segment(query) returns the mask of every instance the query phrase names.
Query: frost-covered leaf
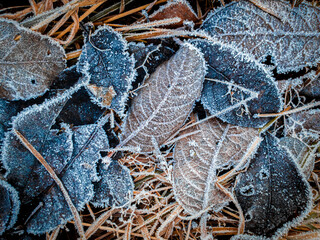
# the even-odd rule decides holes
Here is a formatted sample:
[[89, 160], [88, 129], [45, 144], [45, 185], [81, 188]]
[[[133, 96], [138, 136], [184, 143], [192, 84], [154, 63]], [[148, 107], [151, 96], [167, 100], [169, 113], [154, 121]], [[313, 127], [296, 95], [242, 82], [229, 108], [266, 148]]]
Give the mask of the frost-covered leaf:
[[286, 118], [285, 123], [285, 125], [286, 135], [298, 138], [305, 142], [309, 144], [310, 143], [319, 139], [320, 133], [320, 109], [310, 109], [312, 110], [308, 110], [295, 113]]
[[86, 37], [86, 42], [82, 49], [82, 53], [79, 59], [78, 66], [79, 71], [89, 76], [90, 80], [88, 87], [88, 91], [93, 95], [95, 99], [101, 106], [114, 109], [121, 115], [123, 113], [128, 93], [135, 74], [134, 67], [134, 59], [130, 57], [127, 51], [127, 44], [123, 39], [121, 35], [113, 30], [109, 27], [101, 27], [93, 34]]
[[283, 137], [282, 139], [281, 137], [279, 144], [287, 149], [287, 150], [291, 156], [295, 161], [301, 169], [306, 179], [310, 179], [309, 178], [314, 168], [315, 160], [315, 154], [311, 149], [310, 147], [300, 140], [296, 138], [290, 137]]
[[0, 19], [0, 97], [9, 100], [25, 100], [37, 97], [41, 95], [48, 90], [54, 79], [65, 67], [65, 54], [64, 50], [59, 44], [47, 37], [23, 27], [19, 26], [18, 23], [4, 19]]
[[320, 74], [319, 74], [314, 77], [314, 78], [307, 82], [303, 88], [300, 92], [303, 95], [314, 98], [319, 98], [320, 96]]
[[208, 70], [202, 93], [201, 100], [205, 108], [224, 121], [233, 124], [246, 127], [261, 127], [271, 119], [267, 118], [254, 118], [253, 114], [262, 113], [272, 113], [277, 112], [282, 108], [282, 104], [277, 86], [272, 78], [266, 70], [258, 63], [247, 55], [245, 55], [228, 46], [218, 42], [213, 43], [203, 40], [197, 40], [191, 42], [202, 51], [207, 62]]
[[122, 144], [126, 146], [140, 147], [142, 152], [149, 152], [153, 150], [156, 145], [160, 146], [174, 133], [180, 128], [185, 121], [191, 111], [195, 101], [200, 97], [201, 90], [204, 77], [206, 71], [204, 59], [198, 49], [189, 44], [185, 44], [181, 48], [171, 59], [159, 66], [146, 82], [146, 86], [141, 89], [133, 100], [132, 107], [127, 118], [123, 129]]
[[277, 68], [278, 72], [283, 73], [290, 71], [297, 71], [306, 66], [314, 66], [320, 61], [320, 51], [319, 47], [320, 41], [320, 27], [319, 22], [320, 12], [319, 8], [314, 7], [307, 3], [303, 3], [293, 9], [288, 2], [277, 0], [260, 1], [261, 8], [248, 1], [233, 2], [225, 7], [216, 10], [210, 14], [204, 22], [201, 28], [212, 37], [229, 44], [232, 44], [243, 51], [254, 55], [258, 61], [263, 61], [270, 55]]
[[59, 74], [54, 80], [52, 84], [51, 89], [66, 89], [71, 87], [77, 83], [80, 77], [81, 79], [82, 75], [82, 74], [77, 71], [77, 65], [72, 65], [74, 66], [65, 69], [61, 72]]
[[11, 102], [1, 99], [0, 100], [0, 146], [2, 145], [2, 141], [5, 135], [5, 133], [8, 129], [10, 125], [10, 119], [14, 116], [16, 115], [20, 108], [18, 106], [15, 102]]
[[179, 22], [165, 27], [168, 27], [175, 28], [180, 27], [182, 26], [184, 21], [190, 21], [195, 22], [199, 19], [198, 18], [196, 14], [193, 10], [189, 3], [185, 0], [173, 0], [162, 6], [154, 13], [147, 18], [151, 21], [170, 19], [171, 18], [178, 17], [182, 20]]
[[18, 194], [14, 188], [9, 184], [5, 181], [0, 179], [0, 235], [2, 235], [5, 230], [11, 228], [15, 223], [17, 218], [18, 212], [19, 214], [20, 202], [18, 196]]
[[312, 197], [309, 184], [305, 179], [300, 170], [285, 148], [279, 147], [279, 141], [270, 134], [267, 134], [257, 151], [256, 155], [251, 161], [247, 171], [240, 174], [235, 189], [235, 193], [245, 217], [245, 232], [258, 235], [255, 239], [260, 239], [264, 237], [276, 239], [287, 231], [291, 227], [300, 223], [310, 210], [312, 201]]
[[95, 193], [94, 197], [91, 202], [93, 205], [101, 207], [115, 206], [119, 207], [125, 205], [129, 201], [130, 201], [133, 195], [134, 184], [130, 175], [130, 171], [127, 167], [120, 165], [118, 161], [111, 159], [111, 161], [108, 165], [103, 162], [99, 166], [98, 172], [101, 178], [99, 182], [95, 183], [95, 188], [94, 186]]
[[[72, 153], [72, 148], [71, 133], [67, 126], [65, 130], [50, 130], [56, 118], [67, 100], [68, 94], [66, 93], [60, 97], [46, 102], [40, 105], [35, 105], [19, 113], [12, 123], [12, 127], [17, 130], [33, 145], [36, 150], [40, 152], [57, 173], [59, 173], [70, 157]], [[16, 136], [13, 130], [6, 134], [4, 142], [2, 157], [2, 161], [7, 172], [6, 175], [7, 180], [19, 191], [22, 202], [26, 202], [38, 195], [40, 191], [44, 189], [53, 182], [49, 174], [45, 171], [37, 171], [41, 165], [38, 161], [25, 147]]]
[[184, 208], [187, 212], [194, 215], [212, 206], [214, 210], [218, 210], [231, 200], [215, 186], [217, 179], [216, 171], [236, 165], [247, 151], [254, 139], [259, 135], [257, 130], [253, 128], [243, 128], [225, 123], [218, 119], [214, 118], [199, 124], [189, 129], [182, 132], [181, 135], [199, 131], [199, 132], [186, 137], [178, 141], [174, 150], [174, 157], [175, 163], [173, 171], [173, 187], [176, 199]]

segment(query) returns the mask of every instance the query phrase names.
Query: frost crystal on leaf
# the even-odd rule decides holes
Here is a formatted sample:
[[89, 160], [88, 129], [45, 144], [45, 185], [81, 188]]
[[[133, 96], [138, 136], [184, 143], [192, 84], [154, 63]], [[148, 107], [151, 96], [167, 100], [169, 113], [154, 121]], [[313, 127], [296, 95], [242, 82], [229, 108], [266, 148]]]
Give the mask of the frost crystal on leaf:
[[319, 22], [320, 10], [307, 3], [301, 3], [298, 7], [292, 8], [288, 2], [277, 0], [270, 0], [266, 1], [260, 1], [262, 4], [262, 9], [247, 1], [234, 2], [211, 13], [204, 22], [201, 28], [212, 37], [225, 43], [231, 44], [243, 51], [247, 53], [251, 53], [259, 61], [264, 61], [267, 56], [270, 55], [277, 68], [278, 72], [282, 73], [299, 70], [306, 66], [315, 66], [320, 59], [320, 51], [319, 47], [320, 41], [320, 27]]
[[65, 67], [65, 53], [63, 48], [57, 43], [47, 37], [20, 26], [16, 22], [3, 19], [0, 19], [0, 97], [9, 100], [26, 100], [37, 97], [45, 93], [52, 83], [54, 79]]
[[[311, 207], [312, 197], [309, 185], [294, 161], [286, 150], [279, 146], [279, 141], [274, 137], [268, 133], [258, 149], [256, 156], [252, 160], [246, 172], [240, 174], [235, 189], [235, 193], [245, 217], [245, 231], [259, 236], [253, 239], [260, 239], [263, 237], [276, 239], [287, 231], [291, 227], [299, 224], [308, 213]], [[241, 236], [233, 239], [242, 239]]]
[[233, 124], [245, 127], [261, 127], [271, 119], [266, 118], [254, 118], [253, 115], [259, 113], [271, 113], [278, 112], [282, 107], [279, 91], [274, 81], [266, 70], [258, 63], [247, 55], [245, 55], [228, 46], [218, 42], [213, 43], [203, 40], [197, 40], [190, 42], [202, 51], [207, 62], [208, 70], [202, 93], [201, 100], [205, 108], [209, 110], [212, 115], [215, 115], [224, 121]]
[[133, 100], [132, 106], [125, 121], [123, 139], [122, 145], [129, 146], [140, 147], [142, 152], [151, 152], [154, 148], [154, 141], [159, 146], [163, 144], [166, 140], [182, 126], [192, 109], [194, 103], [200, 96], [204, 76], [206, 72], [205, 63], [202, 54], [196, 48], [189, 44], [185, 44], [181, 48], [171, 59], [159, 66], [146, 82], [146, 86], [141, 89], [138, 94]]
[[111, 162], [108, 166], [102, 162], [99, 166], [99, 170], [98, 171], [101, 178], [99, 182], [95, 183], [95, 195], [91, 203], [96, 206], [102, 207], [115, 206], [119, 207], [125, 205], [129, 201], [130, 201], [133, 195], [134, 184], [130, 175], [130, 170], [126, 167], [119, 164], [117, 160], [111, 160]]
[[5, 181], [0, 179], [0, 235], [2, 235], [5, 230], [11, 228], [15, 223], [19, 212], [20, 204], [17, 191], [9, 184]]
[[224, 123], [220, 120], [215, 118], [204, 122], [182, 132], [182, 135], [200, 130], [200, 132], [184, 138], [178, 141], [174, 150], [174, 156], [175, 164], [173, 170], [173, 187], [176, 199], [184, 208], [187, 212], [194, 215], [211, 207], [215, 210], [220, 210], [230, 199], [214, 185], [217, 180], [216, 171], [225, 168], [236, 165], [240, 161], [255, 138], [259, 135], [257, 130], [253, 128], [243, 128]]
[[121, 115], [123, 113], [128, 93], [131, 87], [131, 84], [135, 75], [134, 66], [134, 61], [133, 57], [130, 57], [127, 51], [127, 44], [120, 35], [109, 27], [100, 27], [94, 34], [86, 36], [86, 42], [82, 49], [82, 53], [79, 59], [78, 66], [79, 71], [89, 76], [90, 81], [88, 87], [88, 92], [93, 95], [95, 99], [101, 106], [114, 109]]

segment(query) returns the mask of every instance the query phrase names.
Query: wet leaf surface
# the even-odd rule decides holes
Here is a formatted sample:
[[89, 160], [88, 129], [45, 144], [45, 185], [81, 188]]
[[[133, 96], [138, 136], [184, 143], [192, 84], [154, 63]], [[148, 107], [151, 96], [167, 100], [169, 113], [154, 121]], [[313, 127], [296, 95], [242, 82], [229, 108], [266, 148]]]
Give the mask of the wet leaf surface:
[[175, 164], [173, 170], [173, 187], [176, 199], [184, 208], [187, 212], [194, 215], [208, 208], [218, 211], [230, 201], [228, 197], [216, 187], [217, 177], [217, 172], [230, 167], [236, 165], [247, 151], [254, 139], [259, 135], [257, 130], [252, 128], [243, 128], [221, 122], [221, 120], [214, 118], [199, 124], [189, 129], [182, 132], [181, 135], [199, 131], [198, 133], [193, 134], [178, 141], [174, 150], [174, 156]]
[[202, 93], [201, 100], [205, 108], [209, 110], [212, 115], [216, 115], [223, 121], [240, 126], [247, 127], [261, 127], [268, 122], [271, 118], [255, 118], [253, 114], [262, 113], [274, 113], [280, 111], [282, 107], [279, 91], [274, 81], [266, 70], [258, 63], [229, 46], [217, 42], [213, 43], [203, 40], [197, 40], [191, 42], [202, 51], [208, 66], [208, 69]]
[[1, 19], [0, 22], [0, 92], [0, 98], [11, 100], [26, 100], [37, 97], [45, 93], [51, 85], [54, 79], [65, 67], [65, 54], [64, 50], [59, 44], [48, 37], [32, 31], [26, 28], [19, 26], [17, 22]]
[[312, 198], [309, 185], [294, 161], [286, 150], [279, 146], [279, 140], [267, 133], [255, 156], [251, 161], [249, 166], [246, 172], [240, 174], [235, 189], [235, 193], [245, 217], [245, 231], [260, 236], [256, 238], [261, 240], [261, 237], [275, 238], [288, 231], [289, 228], [300, 223], [309, 211], [311, 206]]
[[247, 1], [234, 2], [209, 14], [201, 28], [211, 36], [225, 43], [232, 44], [244, 52], [253, 54], [258, 61], [263, 61], [270, 55], [277, 68], [279, 73], [284, 73], [290, 71], [297, 71], [306, 66], [314, 66], [320, 59], [320, 51], [318, 47], [320, 42], [320, 29], [319, 20], [320, 10], [312, 6], [308, 3], [301, 3], [298, 7], [292, 8], [290, 4], [284, 1], [270, 0], [266, 1], [256, 1], [258, 6]]
[[131, 88], [131, 85], [135, 75], [134, 66], [134, 59], [130, 57], [127, 51], [127, 44], [120, 34], [116, 33], [112, 28], [106, 27], [100, 27], [94, 34], [86, 36], [86, 42], [82, 50], [82, 53], [79, 59], [78, 66], [78, 70], [89, 77], [90, 81], [88, 86], [88, 90], [95, 98], [97, 103], [104, 107], [111, 108], [117, 111], [120, 115], [123, 113], [127, 97], [128, 92]]
[[128, 146], [140, 147], [142, 152], [149, 152], [153, 150], [156, 145], [160, 146], [174, 133], [182, 126], [191, 111], [195, 101], [199, 98], [205, 73], [205, 69], [204, 60], [200, 52], [194, 47], [188, 44], [184, 44], [181, 48], [171, 59], [159, 66], [146, 82], [146, 86], [139, 91], [138, 95], [134, 99], [123, 129], [122, 144]]

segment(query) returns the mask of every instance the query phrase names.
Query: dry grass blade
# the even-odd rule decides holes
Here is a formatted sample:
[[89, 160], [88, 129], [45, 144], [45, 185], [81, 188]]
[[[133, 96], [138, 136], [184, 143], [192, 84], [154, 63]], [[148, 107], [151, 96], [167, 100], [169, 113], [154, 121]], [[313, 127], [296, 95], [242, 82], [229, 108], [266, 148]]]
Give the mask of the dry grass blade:
[[19, 131], [15, 130], [14, 131], [15, 133], [19, 139], [24, 145], [36, 158], [45, 168], [61, 190], [74, 217], [76, 226], [81, 239], [86, 239], [80, 216], [69, 195], [62, 182], [51, 167], [42, 156], [28, 141]]

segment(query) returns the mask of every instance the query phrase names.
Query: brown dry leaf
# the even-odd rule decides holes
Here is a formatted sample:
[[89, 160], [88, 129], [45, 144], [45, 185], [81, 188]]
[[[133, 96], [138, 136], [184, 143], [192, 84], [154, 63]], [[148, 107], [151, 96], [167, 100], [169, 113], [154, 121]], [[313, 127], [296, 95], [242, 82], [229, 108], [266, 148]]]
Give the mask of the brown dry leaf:
[[200, 213], [211, 207], [218, 212], [230, 199], [216, 187], [217, 176], [216, 174], [219, 169], [227, 168], [238, 163], [242, 158], [254, 140], [259, 134], [257, 129], [251, 128], [245, 128], [225, 123], [218, 119], [214, 118], [204, 122], [182, 132], [182, 134], [198, 131], [200, 132], [184, 138], [178, 141], [174, 151], [174, 158], [176, 162], [173, 171], [173, 187], [176, 199], [188, 213], [195, 215]]
[[16, 22], [4, 19], [0, 19], [0, 98], [3, 98], [7, 100], [26, 100], [40, 96], [47, 91], [55, 78], [65, 67], [65, 54], [64, 50], [60, 45], [49, 38], [38, 33], [30, 31], [29, 29], [19, 26]]
[[169, 2], [165, 5], [161, 7], [158, 11], [149, 16], [149, 20], [152, 21], [168, 19], [176, 17], [178, 17], [182, 20], [180, 22], [169, 25], [165, 27], [174, 28], [180, 27], [182, 26], [184, 21], [189, 21], [196, 22], [198, 19], [196, 14], [193, 10], [192, 8], [187, 1], [183, 0], [178, 0], [170, 2]]
[[195, 100], [199, 99], [204, 78], [206, 71], [205, 62], [202, 55], [196, 47], [186, 43], [180, 49], [171, 59], [159, 66], [156, 70], [145, 83], [145, 87], [141, 89], [137, 97], [133, 99], [132, 107], [124, 125], [121, 146], [127, 146], [140, 147], [141, 152], [149, 152], [153, 151], [156, 145], [160, 146], [174, 133], [182, 126], [193, 107]]

